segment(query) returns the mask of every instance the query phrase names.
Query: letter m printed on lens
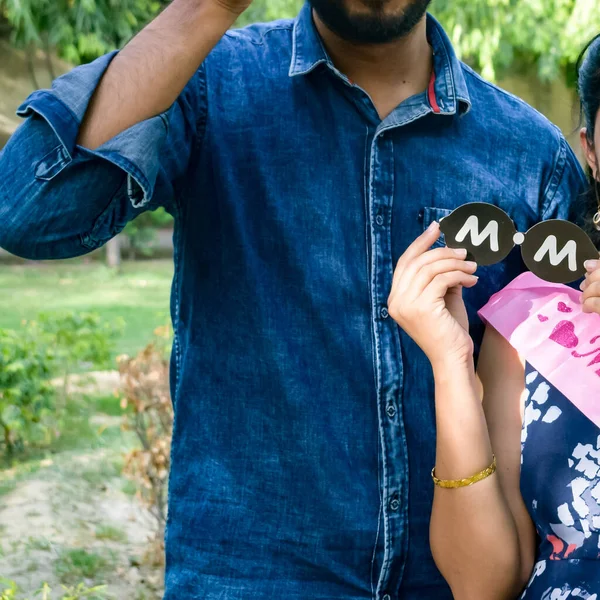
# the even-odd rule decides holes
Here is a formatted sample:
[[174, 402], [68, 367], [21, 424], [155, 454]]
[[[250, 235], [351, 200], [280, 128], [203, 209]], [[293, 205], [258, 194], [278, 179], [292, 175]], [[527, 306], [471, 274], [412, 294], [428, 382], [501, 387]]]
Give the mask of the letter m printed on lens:
[[558, 252], [558, 242], [555, 235], [549, 235], [540, 247], [534, 256], [534, 261], [540, 263], [548, 254], [548, 259], [552, 266], [556, 267], [566, 259], [568, 260], [568, 267], [570, 271], [575, 272], [578, 270], [577, 255], [577, 243], [573, 240], [569, 240], [562, 249]]
[[471, 215], [465, 222], [463, 226], [457, 233], [455, 238], [458, 243], [462, 243], [470, 235], [471, 244], [476, 247], [481, 246], [489, 237], [490, 248], [492, 252], [499, 252], [499, 226], [498, 221], [494, 220], [489, 221], [487, 225], [480, 232], [479, 217], [475, 215]]

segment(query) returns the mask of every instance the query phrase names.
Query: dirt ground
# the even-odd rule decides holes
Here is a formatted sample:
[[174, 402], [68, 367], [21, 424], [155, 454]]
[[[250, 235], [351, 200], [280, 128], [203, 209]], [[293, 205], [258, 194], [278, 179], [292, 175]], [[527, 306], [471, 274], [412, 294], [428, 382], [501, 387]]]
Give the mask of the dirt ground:
[[[61, 584], [73, 586], [83, 582], [90, 587], [107, 584], [106, 597], [118, 600], [159, 600], [162, 594], [162, 568], [150, 565], [145, 555], [154, 548], [156, 522], [138, 500], [131, 485], [121, 474], [126, 443], [120, 439], [121, 417], [100, 414], [92, 417], [89, 423], [99, 432], [111, 431], [111, 442], [89, 449], [58, 452], [28, 464], [19, 463], [14, 469], [0, 471], [0, 486], [4, 486], [0, 498], [0, 576], [15, 581], [27, 598], [45, 582], [54, 590], [61, 590]], [[95, 389], [105, 392], [113, 388], [116, 377], [115, 372], [97, 376], [101, 385]]]

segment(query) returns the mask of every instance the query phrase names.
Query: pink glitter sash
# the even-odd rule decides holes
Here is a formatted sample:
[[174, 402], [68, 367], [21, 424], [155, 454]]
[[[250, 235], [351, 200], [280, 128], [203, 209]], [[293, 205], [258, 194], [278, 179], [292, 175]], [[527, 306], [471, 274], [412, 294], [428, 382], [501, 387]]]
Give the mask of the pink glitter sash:
[[600, 427], [600, 315], [582, 313], [580, 303], [581, 293], [564, 285], [545, 282], [528, 271], [518, 277], [502, 290], [494, 295], [478, 314], [483, 321], [493, 327], [538, 371], [596, 425]]

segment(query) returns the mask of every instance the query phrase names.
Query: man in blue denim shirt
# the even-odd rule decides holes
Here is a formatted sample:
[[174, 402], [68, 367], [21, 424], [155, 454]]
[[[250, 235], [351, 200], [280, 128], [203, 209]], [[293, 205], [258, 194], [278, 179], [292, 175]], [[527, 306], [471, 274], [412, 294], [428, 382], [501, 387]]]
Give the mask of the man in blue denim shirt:
[[[387, 304], [395, 262], [417, 234], [467, 200], [488, 201], [504, 208], [523, 232], [540, 219], [566, 217], [584, 182], [578, 163], [558, 129], [521, 101], [486, 82], [458, 60], [441, 26], [425, 13], [428, 0], [314, 0], [297, 18], [225, 33], [245, 6], [242, 0], [177, 0], [122, 51], [102, 58], [58, 79], [51, 90], [34, 92], [18, 111], [26, 119], [0, 156], [0, 244], [13, 253], [35, 259], [79, 256], [101, 246], [141, 212], [163, 206], [175, 217], [175, 271], [171, 304], [175, 334], [171, 378], [175, 415], [167, 540], [166, 599], [407, 600], [450, 599], [451, 594], [432, 561], [428, 540], [435, 442], [433, 384], [428, 361], [388, 315]], [[480, 270], [480, 283], [466, 295], [477, 346], [482, 332], [474, 311], [522, 270], [517, 252], [502, 264]]]

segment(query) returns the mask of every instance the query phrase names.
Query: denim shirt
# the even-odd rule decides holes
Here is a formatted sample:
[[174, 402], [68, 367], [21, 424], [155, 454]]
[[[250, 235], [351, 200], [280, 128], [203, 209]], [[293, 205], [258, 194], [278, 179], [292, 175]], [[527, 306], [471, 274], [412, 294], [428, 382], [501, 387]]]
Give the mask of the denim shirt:
[[[141, 212], [163, 206], [175, 216], [172, 312], [175, 335], [170, 374], [175, 413], [167, 536], [166, 600], [451, 599], [451, 593], [434, 565], [428, 541], [435, 445], [433, 380], [428, 360], [389, 315], [386, 307], [396, 260], [422, 230], [466, 201], [488, 201], [504, 208], [522, 232], [541, 219], [566, 217], [585, 181], [578, 163], [558, 129], [520, 100], [486, 82], [458, 60], [440, 24], [428, 16], [428, 37], [434, 52], [434, 77], [428, 91], [409, 98], [382, 121], [368, 95], [337, 69], [326, 54], [306, 5], [297, 19], [255, 25], [226, 33], [169, 111], [133, 126], [93, 152], [76, 145], [76, 136], [90, 98], [114, 53], [59, 78], [50, 90], [33, 92], [18, 111], [25, 119], [0, 156], [0, 245], [16, 254], [35, 259], [72, 257], [98, 248]], [[480, 270], [478, 286], [465, 294], [477, 348], [483, 331], [474, 312], [523, 269], [518, 252], [501, 264]]]

